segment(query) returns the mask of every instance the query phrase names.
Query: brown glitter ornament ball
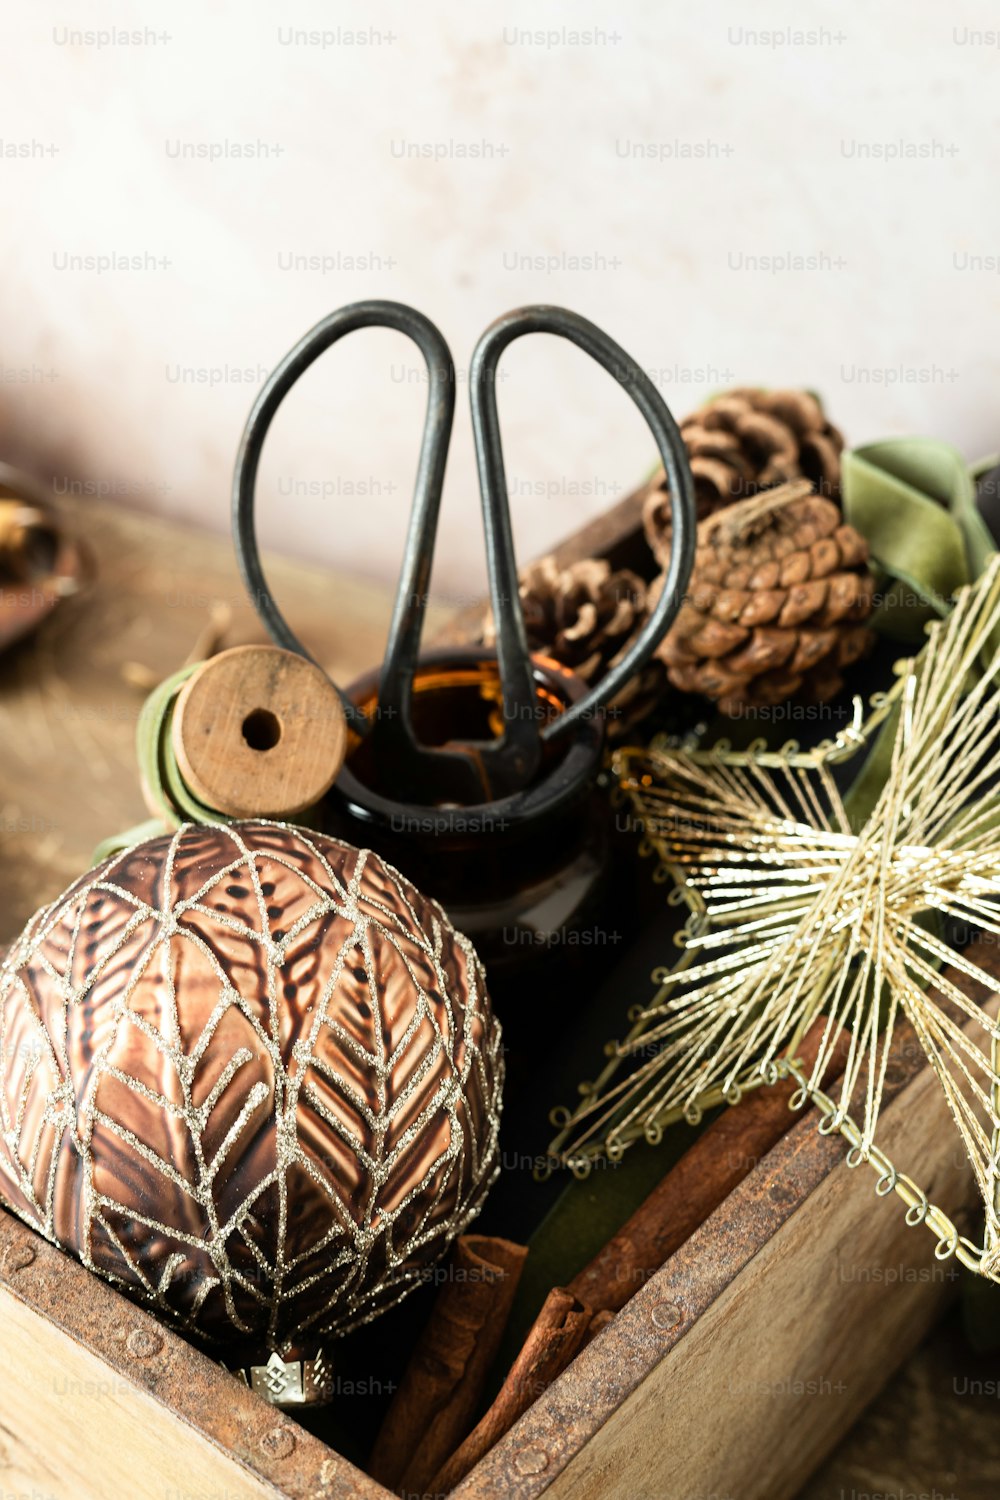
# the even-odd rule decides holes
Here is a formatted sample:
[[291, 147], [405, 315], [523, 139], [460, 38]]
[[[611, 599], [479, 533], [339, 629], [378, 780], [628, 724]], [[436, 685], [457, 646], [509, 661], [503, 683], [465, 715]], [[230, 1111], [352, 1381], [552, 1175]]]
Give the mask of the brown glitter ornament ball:
[[401, 1299], [477, 1212], [497, 1171], [502, 1054], [476, 952], [436, 905], [378, 857], [321, 835], [273, 823], [245, 822], [226, 826], [187, 826], [104, 861], [33, 918], [0, 969], [0, 1194], [24, 1220], [168, 1322], [234, 1358], [314, 1356], [324, 1341], [374, 1317]]

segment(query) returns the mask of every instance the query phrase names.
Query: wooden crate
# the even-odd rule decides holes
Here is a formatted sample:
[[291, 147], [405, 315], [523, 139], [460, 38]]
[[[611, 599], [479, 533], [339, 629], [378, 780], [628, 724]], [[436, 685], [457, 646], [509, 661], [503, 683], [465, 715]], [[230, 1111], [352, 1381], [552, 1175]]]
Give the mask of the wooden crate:
[[[935, 1261], [928, 1231], [906, 1227], [898, 1199], [876, 1200], [871, 1170], [847, 1171], [839, 1138], [823, 1138], [805, 1116], [454, 1492], [457, 1497], [688, 1500], [784, 1500], [794, 1493], [933, 1322], [956, 1288], [954, 1264]], [[242, 1500], [246, 1497], [384, 1497], [390, 1494], [290, 1419], [267, 1405], [200, 1353], [0, 1209], [0, 1495], [35, 1500], [94, 1500], [134, 1492], [161, 1500]], [[189, 532], [95, 508], [90, 517], [107, 591], [83, 607], [58, 654], [63, 724], [55, 727], [51, 700], [38, 707], [25, 654], [0, 668], [0, 700], [39, 736], [32, 714], [46, 713], [50, 755], [29, 751], [1, 770], [5, 806], [20, 810], [0, 864], [4, 940], [39, 901], [54, 896], [82, 866], [97, 836], [138, 816], [129, 771], [137, 696], [121, 676], [120, 661], [139, 654], [154, 676], [166, 675], [188, 651], [213, 597], [234, 602], [237, 634], [252, 635], [225, 541], [203, 538], [193, 550]], [[905, 1165], [919, 1160], [930, 1197], [960, 1222], [975, 1202], [971, 1175], [961, 1162], [937, 1085], [916, 1055], [902, 1054], [888, 1081], [882, 1145]], [[328, 618], [329, 577], [316, 570], [285, 565], [275, 572], [277, 591], [296, 589], [296, 621], [307, 641], [344, 676], [378, 656], [384, 624], [382, 594], [355, 585], [351, 625]], [[636, 547], [638, 502], [634, 496], [568, 543], [563, 556], [599, 551], [625, 562]], [[108, 591], [121, 622], [113, 651], [88, 649], [86, 609], [107, 608]], [[80, 765], [81, 723], [99, 752]], [[93, 774], [102, 793], [96, 824], [86, 781]], [[49, 632], [30, 650], [54, 654]], [[38, 817], [49, 821], [32, 836], [21, 826]], [[84, 714], [88, 701], [106, 710], [97, 720]]]

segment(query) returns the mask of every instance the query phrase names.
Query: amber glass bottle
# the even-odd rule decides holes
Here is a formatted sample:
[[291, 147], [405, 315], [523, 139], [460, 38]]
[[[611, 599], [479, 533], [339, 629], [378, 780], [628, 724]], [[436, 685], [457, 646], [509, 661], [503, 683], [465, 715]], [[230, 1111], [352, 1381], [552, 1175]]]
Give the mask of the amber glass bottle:
[[[356, 740], [329, 801], [329, 828], [339, 836], [370, 846], [403, 870], [423, 891], [439, 900], [455, 924], [476, 944], [494, 987], [569, 953], [599, 942], [598, 915], [607, 867], [609, 820], [604, 794], [597, 787], [605, 737], [601, 715], [581, 721], [578, 731], [563, 744], [546, 747], [540, 769], [530, 785], [515, 795], [478, 801], [440, 796], [427, 803], [397, 801], [392, 768], [378, 768], [367, 741]], [[502, 737], [504, 708], [496, 656], [481, 647], [438, 651], [421, 658], [413, 684], [411, 715], [415, 737], [426, 746], [462, 750], [475, 758], [475, 746]], [[550, 721], [587, 691], [581, 680], [552, 660], [534, 657], [535, 709], [541, 725]], [[377, 713], [378, 677], [374, 672], [352, 685], [348, 695], [366, 712]]]

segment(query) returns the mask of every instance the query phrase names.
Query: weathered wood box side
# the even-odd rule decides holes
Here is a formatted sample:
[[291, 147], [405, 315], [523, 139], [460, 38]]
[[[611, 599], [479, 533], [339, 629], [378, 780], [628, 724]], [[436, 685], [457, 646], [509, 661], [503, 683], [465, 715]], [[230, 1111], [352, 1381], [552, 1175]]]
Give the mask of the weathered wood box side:
[[[817, 1134], [814, 1118], [804, 1117], [454, 1492], [462, 1500], [657, 1496], [662, 1500], [731, 1495], [734, 1500], [784, 1500], [793, 1494], [930, 1326], [954, 1291], [954, 1265], [935, 1262], [928, 1233], [906, 1227], [898, 1200], [875, 1200], [871, 1172], [846, 1170], [840, 1142]], [[260, 1496], [389, 1498], [390, 1494], [174, 1335], [6, 1213], [0, 1213], [0, 1474], [5, 1492], [65, 1500], [94, 1500], [134, 1491], [138, 1475], [149, 1500], [242, 1500]], [[959, 1218], [972, 1197], [932, 1077], [926, 1069], [903, 1081], [885, 1116], [885, 1148], [920, 1154], [935, 1201]]]

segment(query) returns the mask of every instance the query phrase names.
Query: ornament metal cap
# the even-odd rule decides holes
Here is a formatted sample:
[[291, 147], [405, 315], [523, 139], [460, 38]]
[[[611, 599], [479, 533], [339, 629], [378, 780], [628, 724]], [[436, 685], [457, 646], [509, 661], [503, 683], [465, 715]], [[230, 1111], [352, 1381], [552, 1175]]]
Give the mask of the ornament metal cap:
[[321, 1348], [311, 1360], [297, 1359], [285, 1361], [277, 1351], [272, 1352], [266, 1364], [230, 1369], [229, 1373], [235, 1376], [270, 1404], [282, 1409], [296, 1409], [301, 1407], [326, 1405], [332, 1400], [334, 1391], [332, 1364]]

